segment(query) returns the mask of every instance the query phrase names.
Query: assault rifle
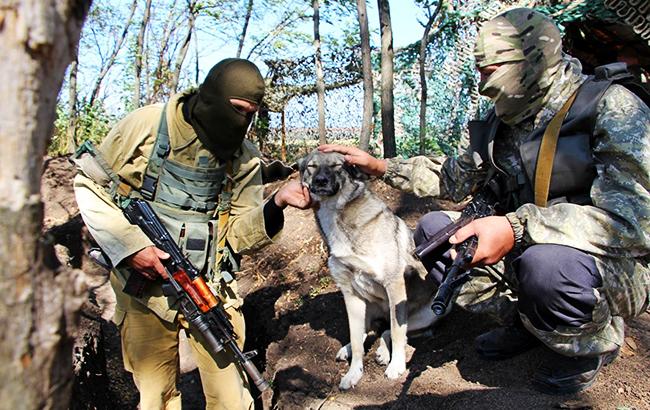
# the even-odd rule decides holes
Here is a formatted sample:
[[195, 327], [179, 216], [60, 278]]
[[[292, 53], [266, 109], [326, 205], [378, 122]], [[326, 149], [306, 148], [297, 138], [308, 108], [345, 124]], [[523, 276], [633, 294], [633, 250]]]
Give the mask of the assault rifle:
[[[247, 373], [255, 385], [261, 392], [269, 388], [269, 384], [262, 376], [250, 359], [256, 355], [256, 351], [243, 353], [236, 344], [237, 337], [220, 300], [214, 295], [195, 266], [184, 257], [181, 250], [161, 222], [148, 202], [141, 199], [128, 199], [122, 209], [129, 222], [141, 228], [157, 247], [170, 255], [168, 259], [162, 261], [168, 276], [163, 285], [163, 293], [167, 296], [173, 296], [177, 298], [180, 311], [190, 324], [193, 330], [197, 331], [203, 336], [212, 352], [217, 353], [227, 347]], [[139, 276], [135, 271], [129, 277]], [[125, 291], [130, 287], [126, 286]]]
[[[432, 309], [435, 315], [440, 316], [444, 315], [456, 293], [457, 289], [470, 279], [470, 265], [475, 253], [478, 243], [478, 239], [475, 235], [456, 245], [457, 255], [450, 266], [446, 269], [444, 277], [438, 288], [432, 304]], [[419, 245], [414, 252], [415, 256], [421, 260], [444, 244], [448, 244], [449, 238], [454, 235], [457, 231], [474, 220], [495, 214], [495, 209], [486, 193], [478, 193], [463, 210], [459, 219], [445, 227], [434, 235], [429, 241]]]

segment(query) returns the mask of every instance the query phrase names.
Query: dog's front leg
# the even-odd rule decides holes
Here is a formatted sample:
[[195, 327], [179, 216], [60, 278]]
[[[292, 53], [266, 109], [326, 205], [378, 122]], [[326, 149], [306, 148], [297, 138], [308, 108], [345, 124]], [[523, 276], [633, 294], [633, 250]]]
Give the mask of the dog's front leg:
[[406, 357], [405, 350], [407, 338], [407, 330], [408, 312], [406, 296], [405, 282], [401, 281], [386, 286], [389, 301], [390, 319], [390, 330], [392, 350], [390, 362], [385, 372], [385, 376], [390, 379], [397, 379], [406, 369]]
[[350, 367], [348, 371], [342, 379], [338, 387], [342, 390], [346, 390], [355, 386], [360, 379], [363, 373], [363, 364], [364, 346], [363, 346], [365, 331], [365, 325], [366, 305], [365, 301], [350, 292], [344, 291], [343, 294], [348, 318], [350, 334], [351, 358]]

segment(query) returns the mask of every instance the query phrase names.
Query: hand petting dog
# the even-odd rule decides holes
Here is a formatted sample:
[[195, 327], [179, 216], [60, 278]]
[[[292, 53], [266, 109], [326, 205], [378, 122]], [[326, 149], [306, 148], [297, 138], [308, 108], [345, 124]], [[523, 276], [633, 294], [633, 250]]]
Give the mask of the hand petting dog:
[[318, 150], [325, 153], [333, 152], [337, 152], [344, 155], [345, 160], [348, 164], [357, 166], [365, 173], [372, 176], [380, 176], [384, 175], [387, 169], [387, 160], [375, 158], [366, 152], [358, 148], [334, 144], [325, 144], [318, 147]]

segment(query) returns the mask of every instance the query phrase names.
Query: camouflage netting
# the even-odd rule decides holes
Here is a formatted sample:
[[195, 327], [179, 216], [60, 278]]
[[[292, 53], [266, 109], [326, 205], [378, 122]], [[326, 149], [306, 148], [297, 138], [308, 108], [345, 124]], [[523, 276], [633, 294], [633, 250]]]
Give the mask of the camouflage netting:
[[[481, 23], [510, 8], [519, 7], [533, 7], [553, 17], [563, 32], [566, 51], [582, 60], [586, 73], [599, 65], [619, 60], [632, 65], [631, 70], [643, 79], [650, 70], [650, 21], [637, 19], [646, 3], [635, 0], [537, 0], [502, 1], [496, 0], [453, 0], [446, 2], [429, 37], [426, 70], [428, 80], [426, 152], [453, 154], [464, 141], [467, 121], [483, 114], [490, 104], [477, 93], [477, 76], [474, 66], [473, 47], [477, 30]], [[317, 140], [317, 119], [313, 55], [298, 60], [268, 61], [269, 110], [276, 113], [269, 117], [270, 132], [266, 138], [278, 141], [282, 133], [283, 117], [287, 141], [301, 142]], [[358, 138], [360, 130], [362, 98], [360, 56], [360, 50], [347, 48], [324, 56], [326, 90], [326, 114], [329, 140]], [[395, 92], [396, 139], [399, 154], [408, 156], [419, 152], [419, 111], [420, 89], [418, 58], [420, 41], [395, 51]], [[375, 77], [375, 147], [379, 138], [379, 56], [375, 51], [373, 59], [373, 69]]]
[[[275, 147], [283, 137], [294, 147], [288, 149], [291, 157], [299, 155], [298, 150], [303, 152], [316, 146], [318, 138], [318, 118], [315, 81], [314, 56], [310, 55], [295, 59], [265, 60], [268, 69], [266, 77], [267, 91], [257, 125], [256, 133], [261, 145]], [[361, 105], [361, 55], [359, 47], [344, 47], [322, 55], [326, 95], [326, 107], [330, 107], [327, 117], [328, 134], [331, 139], [346, 139], [357, 135], [360, 128], [360, 117], [354, 114]]]

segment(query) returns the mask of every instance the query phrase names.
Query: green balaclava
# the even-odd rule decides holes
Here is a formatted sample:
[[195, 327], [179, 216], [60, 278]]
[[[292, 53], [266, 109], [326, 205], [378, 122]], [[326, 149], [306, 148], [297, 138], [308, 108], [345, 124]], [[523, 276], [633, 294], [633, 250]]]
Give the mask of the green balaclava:
[[190, 122], [202, 144], [219, 159], [224, 160], [230, 159], [240, 146], [246, 134], [254, 113], [246, 113], [239, 110], [231, 104], [230, 99], [234, 98], [243, 100], [260, 105], [264, 95], [264, 82], [259, 70], [252, 62], [244, 59], [229, 58], [221, 61], [212, 68], [199, 88], [197, 93], [187, 101]]
[[478, 68], [496, 64], [503, 64], [485, 80], [479, 84], [479, 93], [491, 98], [495, 105], [496, 115], [506, 124], [515, 125], [537, 113], [546, 102], [549, 88], [562, 60], [562, 44], [559, 30], [553, 21], [542, 13], [526, 8], [518, 8], [507, 11], [484, 23], [479, 31], [474, 53]]

